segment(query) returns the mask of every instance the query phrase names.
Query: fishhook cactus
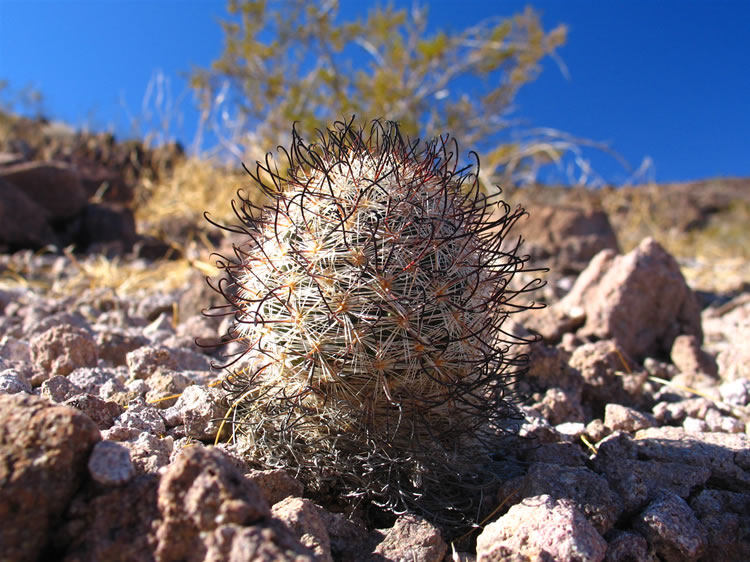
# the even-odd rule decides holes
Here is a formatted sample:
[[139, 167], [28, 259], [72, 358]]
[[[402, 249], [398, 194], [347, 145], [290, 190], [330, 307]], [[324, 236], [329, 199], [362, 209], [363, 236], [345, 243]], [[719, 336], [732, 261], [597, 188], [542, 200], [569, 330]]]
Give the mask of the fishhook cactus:
[[229, 395], [233, 438], [250, 459], [264, 466], [288, 468], [304, 481], [312, 495], [336, 492], [369, 500], [393, 511], [416, 510], [435, 520], [471, 517], [477, 508], [472, 490], [483, 487], [491, 477], [486, 461], [497, 438], [518, 415], [508, 388], [524, 364], [511, 351], [517, 339], [502, 329], [507, 317], [524, 306], [517, 297], [539, 285], [538, 279], [515, 289], [511, 279], [524, 268], [525, 258], [517, 254], [521, 239], [510, 239], [509, 230], [524, 212], [479, 189], [477, 167], [459, 167], [458, 145], [446, 135], [425, 144], [403, 138], [395, 123], [375, 121], [368, 130], [339, 122], [308, 145], [295, 129], [290, 150], [281, 149], [283, 168], [270, 155], [250, 173], [270, 201], [261, 208], [241, 193], [234, 207], [241, 225], [226, 228], [240, 235], [232, 258], [218, 259], [224, 275], [215, 288], [228, 302], [216, 312], [235, 315], [228, 338], [241, 348], [224, 383]]

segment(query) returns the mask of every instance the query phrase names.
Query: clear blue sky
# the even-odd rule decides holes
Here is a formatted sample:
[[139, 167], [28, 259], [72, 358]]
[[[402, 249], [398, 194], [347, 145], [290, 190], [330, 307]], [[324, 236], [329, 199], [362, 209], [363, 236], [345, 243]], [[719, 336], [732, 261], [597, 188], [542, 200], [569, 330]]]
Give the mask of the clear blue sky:
[[[567, 79], [552, 61], [546, 64], [539, 80], [524, 88], [516, 100], [516, 115], [531, 126], [550, 127], [593, 140], [607, 141], [636, 168], [646, 156], [653, 160], [653, 177], [658, 181], [678, 181], [717, 176], [750, 176], [750, 0], [558, 0], [521, 2], [514, 0], [433, 0], [429, 3], [431, 29], [460, 29], [488, 16], [513, 14], [528, 3], [540, 11], [546, 28], [562, 23], [569, 25], [568, 43], [559, 52], [570, 72]], [[158, 69], [171, 78], [174, 97], [185, 91], [177, 76], [194, 65], [207, 66], [222, 51], [222, 33], [216, 21], [225, 14], [222, 0], [0, 0], [0, 79], [7, 79], [14, 90], [30, 84], [43, 94], [46, 116], [95, 129], [113, 129], [119, 137], [130, 136], [128, 114], [141, 115], [141, 103], [149, 81]], [[627, 175], [614, 160], [602, 154], [589, 154], [595, 166], [608, 181], [619, 182]], [[181, 106], [185, 121], [172, 129], [186, 145], [192, 140], [196, 113], [187, 109], [189, 96]], [[366, 12], [369, 3], [341, 0], [344, 17]], [[413, 0], [395, 0], [395, 5], [409, 7]]]

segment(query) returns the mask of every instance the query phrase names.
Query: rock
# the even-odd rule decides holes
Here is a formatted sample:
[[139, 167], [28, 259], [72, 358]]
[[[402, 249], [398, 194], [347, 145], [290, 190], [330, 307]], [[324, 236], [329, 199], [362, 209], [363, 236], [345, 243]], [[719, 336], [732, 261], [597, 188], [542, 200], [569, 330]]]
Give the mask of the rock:
[[557, 387], [569, 392], [579, 394], [582, 387], [581, 375], [573, 368], [568, 365], [571, 354], [557, 347], [546, 345], [544, 341], [540, 341], [529, 346], [529, 369], [526, 376], [532, 383], [545, 389], [553, 387]]
[[572, 501], [564, 499], [554, 500], [547, 495], [526, 498], [522, 502], [511, 507], [505, 515], [485, 528], [477, 539], [477, 562], [491, 562], [525, 560], [586, 561], [598, 562], [604, 559], [607, 544], [591, 523], [576, 509]]
[[90, 251], [96, 247], [115, 244], [117, 248], [115, 255], [129, 252], [132, 248], [137, 239], [135, 221], [133, 213], [130, 209], [123, 205], [114, 203], [88, 203], [82, 210], [74, 236], [74, 240], [80, 249]]
[[697, 489], [706, 483], [711, 475], [710, 468], [682, 462], [644, 459], [639, 458], [637, 442], [625, 433], [617, 432], [598, 444], [598, 453], [593, 462], [593, 468], [605, 477], [610, 487], [622, 500], [625, 513], [632, 514], [640, 510], [662, 490], [667, 490], [683, 498], [687, 498]]
[[177, 369], [176, 360], [172, 356], [169, 349], [162, 347], [143, 346], [126, 354], [126, 362], [130, 377], [136, 379], [146, 379], [157, 371], [158, 368]]
[[54, 375], [42, 383], [40, 390], [40, 395], [54, 402], [61, 403], [74, 396], [81, 394], [83, 390], [63, 376], [58, 375]]
[[599, 254], [579, 277], [571, 291], [558, 305], [570, 315], [576, 310], [582, 310], [586, 318], [584, 326], [577, 332], [579, 336], [613, 340], [624, 353], [638, 359], [662, 355], [669, 352], [676, 337], [682, 334], [695, 335], [701, 342], [700, 310], [695, 296], [684, 280], [678, 264], [654, 239], [646, 238], [633, 251], [623, 256], [616, 256]]
[[541, 402], [534, 406], [552, 425], [556, 425], [567, 422], [582, 422], [584, 418], [584, 413], [580, 401], [580, 392], [567, 391], [560, 388], [554, 387], [547, 389]]
[[83, 367], [73, 370], [67, 377], [68, 380], [79, 388], [84, 392], [89, 394], [98, 395], [100, 387], [109, 380], [116, 377], [116, 372], [109, 369], [98, 367]]
[[708, 539], [707, 531], [699, 521], [686, 502], [680, 497], [668, 492], [660, 492], [644, 511], [635, 519], [634, 526], [647, 540], [659, 556], [667, 562], [677, 562], [697, 560], [704, 554]]
[[281, 521], [291, 530], [293, 534], [303, 545], [312, 550], [321, 562], [333, 562], [329, 538], [322, 513], [323, 509], [309, 500], [295, 497], [289, 497], [277, 503], [271, 509], [272, 515]]
[[141, 402], [136, 401], [131, 403], [126, 411], [116, 418], [112, 428], [105, 434], [105, 438], [114, 440], [112, 433], [117, 427], [125, 428], [129, 428], [137, 432], [136, 436], [145, 431], [153, 435], [160, 435], [165, 433], [166, 429], [165, 423], [158, 409]]
[[148, 344], [148, 339], [139, 334], [118, 330], [107, 330], [96, 333], [96, 343], [99, 350], [100, 358], [114, 366], [126, 365], [126, 358], [129, 353]]
[[99, 431], [91, 420], [76, 410], [61, 406], [53, 406], [44, 398], [23, 394], [0, 395], [0, 541], [3, 558], [9, 560], [30, 560], [41, 559], [52, 530], [60, 524], [71, 499], [85, 477], [87, 460], [94, 445], [100, 438]]
[[81, 367], [95, 367], [98, 359], [96, 344], [90, 333], [83, 329], [66, 324], [62, 324], [51, 328], [40, 334], [33, 336], [30, 341], [30, 348], [35, 370], [52, 375], [68, 375], [75, 369]]
[[173, 439], [170, 435], [162, 438], [157, 437], [147, 432], [141, 432], [135, 440], [125, 440], [120, 444], [129, 450], [131, 460], [135, 470], [138, 475], [158, 472], [159, 469], [169, 464], [170, 458], [173, 448]]
[[334, 560], [344, 562], [357, 562], [368, 557], [372, 550], [370, 536], [364, 525], [358, 525], [341, 513], [331, 513], [324, 510], [321, 514], [324, 521], [329, 538], [331, 549], [331, 554]]
[[291, 476], [284, 469], [274, 469], [270, 470], [251, 470], [244, 475], [256, 484], [262, 491], [264, 496], [268, 502], [272, 506], [288, 497], [302, 497], [304, 489], [303, 484]]
[[719, 388], [719, 390], [722, 400], [728, 404], [742, 407], [750, 404], [750, 379], [744, 378], [738, 378], [732, 381], [722, 384]]
[[[554, 464], [536, 463], [529, 468], [528, 473], [513, 487], [516, 491], [515, 497], [524, 498], [535, 496], [549, 496], [552, 500], [565, 499], [572, 501], [578, 511], [587, 517], [597, 531], [603, 535], [613, 527], [623, 509], [621, 500], [610, 488], [606, 479], [583, 467], [565, 467]], [[499, 493], [504, 494], [504, 486]]]
[[104, 488], [97, 496], [79, 495], [73, 502], [67, 514], [65, 525], [57, 533], [56, 542], [60, 544], [58, 551], [64, 552], [65, 556], [59, 558], [69, 561], [153, 561], [156, 547], [155, 531], [160, 518], [157, 506], [157, 491], [159, 480], [156, 474], [134, 478], [123, 486]]
[[104, 440], [99, 442], [95, 445], [88, 462], [88, 466], [89, 474], [95, 482], [104, 486], [117, 486], [125, 484], [131, 480], [135, 474], [135, 470], [131, 461], [129, 452], [127, 448], [118, 443]]
[[146, 394], [146, 401], [161, 409], [165, 409], [176, 404], [179, 397], [184, 390], [193, 383], [189, 378], [178, 372], [160, 369], [145, 380], [150, 390]]
[[636, 364], [613, 340], [603, 340], [598, 342], [581, 345], [571, 354], [569, 362], [570, 366], [579, 371], [584, 381], [583, 392], [583, 400], [604, 404], [611, 403], [634, 404], [639, 401], [648, 374], [644, 371], [636, 371], [634, 368]]
[[630, 562], [634, 561], [645, 562], [657, 562], [654, 556], [649, 553], [648, 544], [645, 538], [640, 534], [630, 531], [619, 531], [615, 530], [608, 535], [608, 544], [605, 561], [608, 562]]
[[529, 210], [529, 217], [524, 225], [526, 235], [525, 244], [530, 245], [526, 249], [534, 260], [555, 271], [565, 274], [578, 273], [584, 269], [595, 255], [605, 249], [619, 251], [616, 236], [607, 214], [602, 210], [589, 207], [557, 204], [552, 205], [532, 204]]
[[72, 218], [83, 209], [87, 201], [87, 196], [81, 184], [78, 176], [70, 166], [57, 162], [44, 162], [34, 161], [0, 168], [0, 178], [15, 185], [32, 201], [47, 211], [50, 221], [55, 221]]
[[222, 453], [211, 448], [190, 448], [183, 450], [162, 476], [158, 491], [158, 504], [163, 520], [157, 532], [158, 546], [156, 552], [157, 559], [180, 560], [204, 560], [207, 549], [201, 538], [201, 534], [208, 534], [226, 525], [246, 526], [262, 522], [270, 516], [270, 510], [260, 490], [235, 469]]
[[670, 355], [673, 363], [681, 372], [685, 372], [692, 373], [696, 372], [705, 374], [714, 377], [718, 377], [718, 367], [714, 358], [701, 349], [700, 340], [694, 335], [689, 335], [685, 334], [676, 337], [673, 343]]
[[605, 411], [604, 425], [610, 432], [615, 431], [633, 432], [656, 425], [656, 421], [654, 417], [648, 414], [641, 413], [636, 410], [617, 404], [606, 404]]
[[704, 467], [710, 469], [712, 481], [728, 490], [741, 492], [747, 490], [750, 485], [750, 436], [742, 434], [704, 433], [697, 435], [688, 434], [680, 428], [664, 427], [641, 430], [635, 434], [635, 442], [639, 458], [658, 460], [662, 462], [672, 462], [681, 463], [695, 468]]
[[83, 392], [65, 400], [64, 405], [75, 408], [87, 415], [97, 426], [101, 430], [108, 430], [114, 423], [115, 419], [123, 413], [123, 409], [119, 404], [109, 401], [105, 401], [96, 396]]
[[587, 460], [587, 456], [578, 445], [567, 442], [550, 443], [535, 445], [523, 451], [521, 458], [526, 463], [549, 463], [562, 466], [579, 467], [585, 466]]
[[49, 213], [30, 198], [21, 190], [11, 183], [0, 178], [0, 246], [12, 252], [24, 248], [39, 249], [49, 245], [56, 245], [58, 241], [55, 233], [48, 223]]
[[375, 554], [381, 556], [387, 560], [411, 560], [421, 562], [430, 562], [436, 560], [442, 560], [448, 548], [439, 531], [436, 527], [421, 517], [415, 515], [407, 514], [398, 517], [394, 526], [386, 532], [384, 539], [375, 547]]
[[700, 492], [695, 498], [690, 501], [690, 506], [701, 523], [706, 528], [708, 540], [705, 557], [706, 559], [719, 561], [750, 560], [750, 493], [738, 493], [707, 489]]
[[32, 390], [30, 381], [20, 373], [14, 369], [5, 369], [0, 371], [0, 394], [14, 394], [22, 392], [31, 394]]
[[200, 440], [214, 440], [228, 408], [222, 404], [223, 392], [217, 389], [194, 385], [186, 388], [173, 408], [178, 411], [185, 427], [185, 434], [189, 437]]

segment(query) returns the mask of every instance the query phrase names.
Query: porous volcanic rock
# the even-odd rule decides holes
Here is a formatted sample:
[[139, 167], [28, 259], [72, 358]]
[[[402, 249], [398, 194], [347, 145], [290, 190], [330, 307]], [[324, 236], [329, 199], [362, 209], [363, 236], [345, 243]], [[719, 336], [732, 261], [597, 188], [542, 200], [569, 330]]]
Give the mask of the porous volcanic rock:
[[598, 339], [613, 339], [623, 351], [637, 359], [668, 355], [676, 337], [682, 334], [693, 335], [702, 340], [700, 311], [697, 299], [685, 280], [675, 259], [654, 239], [646, 238], [629, 254], [617, 256], [608, 251], [599, 253], [578, 279], [569, 293], [558, 305], [574, 317], [580, 309], [585, 316], [585, 323], [577, 334], [582, 337], [594, 337]]
[[12, 395], [0, 395], [0, 531], [1, 557], [5, 560], [38, 560], [46, 548], [51, 532], [57, 528], [69, 503], [85, 478], [88, 457], [94, 445], [100, 438], [99, 430], [88, 417], [74, 409], [55, 405], [42, 398], [21, 393]]

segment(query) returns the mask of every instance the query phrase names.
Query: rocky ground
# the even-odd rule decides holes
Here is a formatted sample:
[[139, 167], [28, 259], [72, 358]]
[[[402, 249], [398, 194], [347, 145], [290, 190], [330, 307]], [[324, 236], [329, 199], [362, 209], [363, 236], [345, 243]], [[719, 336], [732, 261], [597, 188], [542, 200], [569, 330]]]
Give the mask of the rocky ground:
[[[547, 285], [537, 296], [548, 308], [524, 313], [513, 330], [536, 330], [544, 339], [529, 348], [530, 370], [517, 384], [526, 397], [517, 446], [498, 452], [508, 468], [496, 491], [496, 511], [464, 537], [446, 542], [448, 534], [417, 515], [401, 515], [387, 528], [371, 528], [357, 511], [313, 504], [292, 473], [249, 466], [225, 439], [215, 439], [226, 414], [215, 349], [196, 346], [195, 338], [211, 343], [222, 331], [221, 321], [206, 319], [199, 312], [216, 300], [197, 269], [168, 285], [139, 283], [108, 285], [101, 279], [122, 276], [130, 280], [164, 272], [164, 261], [139, 252], [135, 228], [127, 248], [112, 248], [112, 237], [98, 241], [90, 227], [87, 254], [18, 250], [25, 244], [67, 241], [70, 224], [84, 224], [93, 195], [78, 197], [78, 210], [63, 221], [48, 218], [55, 206], [18, 180], [25, 168], [37, 170], [43, 165], [24, 155], [0, 169], [0, 190], [48, 210], [36, 224], [43, 240], [20, 240], [15, 229], [0, 230], [0, 241], [10, 252], [0, 258], [0, 560], [426, 560], [668, 560], [750, 560], [750, 287], [740, 276], [728, 289], [687, 284], [686, 269], [661, 243], [647, 236], [623, 251], [614, 215], [601, 207], [566, 206], [558, 213], [533, 202], [531, 220], [518, 229], [530, 238], [528, 248], [538, 262], [552, 266]], [[74, 160], [53, 165], [82, 181]], [[102, 262], [100, 242], [119, 255], [116, 262]], [[57, 202], [71, 202], [58, 182]], [[7, 203], [0, 211], [13, 216]]]

